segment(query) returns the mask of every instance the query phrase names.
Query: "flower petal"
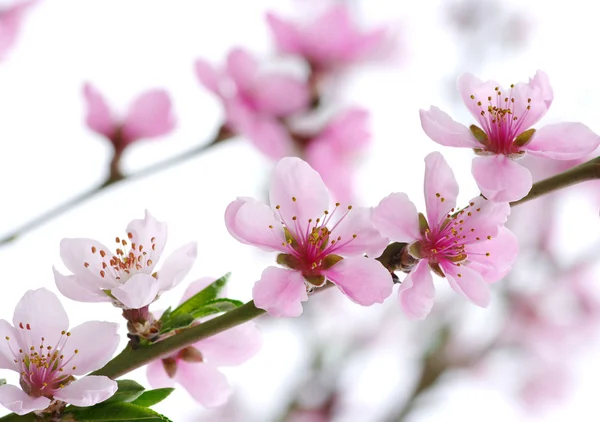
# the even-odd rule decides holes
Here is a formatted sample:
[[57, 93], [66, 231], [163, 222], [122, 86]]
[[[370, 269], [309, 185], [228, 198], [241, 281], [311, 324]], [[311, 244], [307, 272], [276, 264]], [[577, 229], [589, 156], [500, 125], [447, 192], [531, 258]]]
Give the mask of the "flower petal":
[[475, 148], [481, 148], [482, 146], [474, 137], [470, 130], [462, 124], [455, 121], [446, 113], [437, 107], [431, 106], [428, 111], [420, 110], [420, 115], [421, 125], [424, 131], [431, 139], [440, 144], [445, 146]]
[[462, 265], [458, 266], [453, 263], [443, 261], [440, 264], [451, 286], [455, 291], [463, 296], [476, 305], [482, 307], [486, 307], [490, 304], [491, 296], [488, 285], [479, 273], [467, 265]]
[[183, 361], [179, 361], [175, 378], [188, 392], [194, 399], [204, 406], [210, 408], [222, 405], [226, 402], [232, 392], [225, 376], [213, 366], [203, 363], [188, 363]]
[[85, 407], [91, 406], [104, 401], [113, 396], [117, 389], [117, 383], [105, 376], [87, 376], [74, 381], [64, 387], [57, 390], [54, 394], [54, 398], [76, 406]]
[[92, 130], [110, 139], [115, 135], [116, 123], [111, 111], [105, 100], [98, 90], [94, 86], [89, 83], [86, 83], [83, 88], [83, 92], [87, 107], [86, 122], [87, 126]]
[[139, 273], [133, 276], [123, 284], [116, 287], [111, 290], [111, 294], [125, 306], [130, 309], [139, 309], [153, 302], [156, 298], [159, 292], [160, 285], [158, 280], [150, 275]]
[[392, 293], [393, 285], [393, 281], [388, 270], [384, 268], [382, 264], [374, 259], [363, 257], [352, 257], [343, 259], [327, 270], [323, 271], [323, 275], [333, 283], [350, 299], [354, 302], [364, 306], [369, 306], [375, 303], [382, 303]]
[[549, 82], [548, 76], [542, 71], [538, 70], [534, 76], [528, 83], [517, 83], [510, 93], [515, 100], [513, 104], [513, 115], [518, 118], [519, 127], [521, 128], [520, 132], [524, 131], [531, 127], [541, 119], [545, 115], [553, 100], [553, 92]]
[[167, 224], [156, 220], [146, 209], [144, 219], [136, 219], [131, 221], [126, 228], [126, 232], [131, 234], [129, 241], [136, 244], [139, 249], [140, 244], [148, 254], [148, 259], [152, 260], [153, 264], [147, 267], [150, 271], [152, 269], [161, 256], [165, 246], [167, 238]]
[[173, 388], [175, 385], [174, 379], [170, 377], [165, 370], [161, 359], [156, 359], [147, 365], [147, 369], [146, 373], [150, 386], [155, 389], [160, 388]]
[[122, 133], [125, 143], [130, 143], [143, 138], [145, 139], [163, 136], [172, 131], [175, 126], [175, 119], [172, 113], [172, 109], [171, 101], [167, 92], [163, 90], [153, 90], [145, 93], [136, 98], [130, 107], [122, 128]]
[[409, 199], [405, 193], [392, 193], [385, 198], [373, 209], [372, 218], [375, 227], [379, 230], [382, 235], [387, 237], [394, 241], [411, 243], [413, 241], [420, 238], [418, 216], [416, 207]]
[[349, 211], [347, 215], [332, 231], [331, 237], [335, 239], [342, 238], [338, 242], [344, 245], [336, 249], [334, 253], [344, 256], [354, 256], [366, 254], [371, 257], [375, 258], [381, 254], [388, 244], [388, 239], [383, 237], [373, 224], [371, 215], [373, 210], [363, 207], [356, 207]]
[[61, 294], [73, 300], [83, 302], [109, 302], [111, 301], [110, 297], [105, 294], [98, 285], [94, 286], [79, 282], [80, 279], [85, 279], [85, 276], [70, 275], [66, 276], [58, 272], [53, 266], [53, 271], [56, 285]]
[[195, 63], [195, 69], [196, 75], [203, 86], [213, 93], [219, 96], [221, 95], [219, 86], [220, 84], [221, 75], [217, 71], [210, 63], [202, 59], [198, 59]]
[[19, 370], [14, 361], [15, 357], [12, 350], [18, 351], [21, 346], [20, 346], [18, 341], [19, 335], [16, 329], [12, 326], [5, 319], [0, 319], [0, 368], [12, 370], [18, 372]]
[[100, 368], [106, 364], [111, 359], [119, 344], [120, 337], [117, 333], [119, 328], [118, 324], [114, 323], [97, 321], [88, 321], [70, 330], [69, 343], [60, 351], [72, 352], [78, 349], [78, 353], [74, 353], [70, 365], [77, 368], [71, 372], [74, 375], [82, 375]]
[[584, 157], [596, 149], [600, 144], [600, 137], [587, 127], [581, 123], [564, 122], [559, 124], [547, 125], [536, 131], [530, 143], [525, 146], [525, 149], [533, 155], [562, 160], [578, 159]]
[[[495, 88], [497, 87], [501, 89], [500, 85], [496, 82], [492, 80], [486, 81], [484, 82], [470, 73], [464, 73], [458, 78], [457, 85], [458, 90], [465, 105], [482, 128], [487, 127], [487, 116], [482, 116], [481, 113], [482, 109], [487, 109], [487, 105], [489, 102], [488, 97], [497, 95]], [[484, 108], [480, 105], [478, 105], [478, 101], [482, 103]]]
[[325, 210], [329, 209], [329, 193], [320, 175], [305, 162], [297, 157], [285, 157], [278, 162], [272, 174], [269, 194], [271, 207], [275, 209], [279, 205], [279, 212], [288, 228], [294, 227], [292, 220], [296, 216], [301, 225], [306, 224], [309, 219], [315, 219], [322, 216]]
[[340, 152], [339, 147], [333, 145], [333, 139], [327, 139], [321, 136], [311, 141], [304, 151], [304, 157], [311, 167], [319, 173], [335, 200], [344, 203], [353, 203], [355, 198], [354, 190], [355, 168], [353, 157], [347, 155]]
[[461, 234], [461, 243], [466, 244], [481, 242], [489, 242], [488, 236], [495, 238], [500, 227], [506, 223], [507, 219], [511, 212], [510, 205], [506, 202], [495, 202], [478, 196], [470, 201], [470, 206], [459, 212], [455, 220], [464, 221], [457, 226]]
[[238, 123], [242, 133], [246, 137], [253, 143], [256, 148], [268, 157], [274, 159], [279, 159], [292, 153], [293, 149], [293, 143], [285, 126], [274, 118], [250, 114], [248, 119]]
[[401, 309], [409, 320], [420, 320], [425, 318], [430, 312], [434, 304], [435, 290], [432, 277], [428, 267], [428, 260], [421, 260], [417, 265], [405, 278], [400, 286], [398, 293], [398, 297]]
[[529, 170], [503, 155], [475, 157], [472, 164], [472, 173], [481, 191], [486, 198], [493, 201], [502, 202], [516, 201], [526, 196], [531, 189], [533, 183], [531, 174]]
[[425, 167], [424, 188], [427, 216], [430, 227], [435, 227], [446, 219], [449, 211], [456, 206], [456, 201], [458, 194], [459, 188], [453, 173], [441, 153], [434, 152], [427, 155], [425, 159]]
[[253, 322], [249, 322], [244, 324], [237, 326], [198, 342], [194, 345], [201, 353], [208, 363], [214, 366], [233, 366], [243, 363], [255, 355], [259, 350], [262, 344], [262, 340], [261, 333]]
[[234, 48], [229, 54], [227, 58], [227, 64], [226, 69], [227, 75], [233, 79], [239, 90], [245, 91], [252, 88], [253, 83], [256, 77], [258, 70], [258, 62], [252, 57], [248, 51], [240, 48]]
[[18, 387], [9, 384], [0, 385], [0, 403], [9, 410], [19, 415], [24, 415], [33, 411], [46, 409], [50, 405], [51, 400], [45, 397], [34, 397], [30, 396]]
[[282, 74], [265, 74], [258, 77], [255, 81], [255, 86], [253, 92], [253, 99], [258, 110], [269, 115], [283, 117], [302, 111], [307, 107], [310, 99], [309, 90], [306, 83], [290, 76]]
[[511, 269], [517, 257], [519, 248], [516, 236], [507, 228], [501, 227], [497, 235], [490, 240], [467, 245], [465, 249], [469, 259], [468, 267], [478, 272], [487, 283], [492, 283], [497, 281], [506, 275]]
[[267, 251], [274, 251], [282, 249], [282, 243], [285, 243], [285, 236], [281, 225], [281, 221], [277, 219], [272, 209], [267, 205], [252, 198], [245, 197], [241, 197], [230, 203], [225, 212], [225, 220], [226, 226], [229, 232], [234, 238], [243, 243], [256, 246]]
[[[203, 277], [189, 284], [184, 293], [180, 302], [180, 304], [186, 301], [204, 289], [217, 280], [217, 277]], [[224, 290], [221, 290], [220, 296], [224, 295]]]
[[266, 310], [272, 317], [296, 317], [302, 314], [303, 311], [301, 302], [308, 300], [304, 278], [299, 272], [275, 267], [267, 267], [263, 272], [260, 280], [255, 283], [252, 293], [256, 307]]
[[98, 289], [109, 289], [117, 284], [111, 271], [105, 273], [105, 277], [101, 277], [101, 272], [103, 268], [104, 259], [101, 254], [103, 250], [106, 255], [111, 255], [110, 249], [96, 240], [83, 238], [63, 238], [60, 243], [60, 255], [66, 267], [73, 273], [78, 276], [77, 282], [82, 286], [92, 291]]
[[299, 36], [298, 31], [295, 25], [284, 20], [269, 12], [266, 16], [267, 23], [272, 33], [278, 49], [283, 52], [290, 53], [298, 53], [300, 49], [298, 38]]
[[[61, 303], [55, 294], [44, 288], [34, 290], [30, 290], [26, 292], [16, 306], [13, 318], [13, 325], [19, 332], [22, 338], [26, 342], [21, 346], [24, 348], [35, 344], [36, 348], [43, 336], [45, 344], [55, 345], [62, 335], [61, 331], [67, 331], [69, 327], [69, 319]], [[20, 325], [24, 328], [19, 330]]]
[[197, 242], [189, 242], [176, 250], [165, 260], [158, 272], [159, 288], [160, 293], [171, 289], [180, 283], [190, 271], [197, 257]]

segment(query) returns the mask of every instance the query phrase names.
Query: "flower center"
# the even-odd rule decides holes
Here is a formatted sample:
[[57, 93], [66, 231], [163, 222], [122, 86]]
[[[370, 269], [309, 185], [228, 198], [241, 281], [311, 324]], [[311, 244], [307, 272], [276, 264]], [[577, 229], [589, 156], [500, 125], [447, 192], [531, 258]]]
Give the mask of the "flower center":
[[478, 140], [485, 145], [485, 150], [492, 153], [505, 155], [518, 154], [520, 151], [520, 145], [513, 143], [519, 134], [523, 133], [527, 128], [523, 127], [523, 123], [531, 108], [531, 98], [527, 98], [527, 104], [521, 116], [517, 115], [515, 111], [515, 99], [513, 95], [514, 84], [511, 84], [509, 95], [503, 95], [502, 91], [499, 86], [494, 88], [495, 93], [486, 99], [476, 98], [475, 95], [470, 95], [471, 100], [475, 101], [480, 110], [481, 117], [479, 121], [482, 125], [487, 139], [481, 139], [477, 136]]

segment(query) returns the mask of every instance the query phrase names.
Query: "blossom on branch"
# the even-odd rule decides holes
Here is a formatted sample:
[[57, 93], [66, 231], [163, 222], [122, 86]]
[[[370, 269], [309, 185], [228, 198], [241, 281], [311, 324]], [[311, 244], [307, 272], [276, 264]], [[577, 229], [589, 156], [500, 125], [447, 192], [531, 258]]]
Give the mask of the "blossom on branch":
[[399, 299], [402, 310], [410, 319], [421, 319], [428, 315], [433, 305], [435, 292], [431, 271], [442, 277], [446, 277], [451, 288], [478, 306], [486, 307], [491, 299], [488, 284], [499, 280], [510, 270], [519, 250], [515, 235], [503, 226], [510, 212], [509, 204], [488, 201], [481, 197], [474, 198], [464, 209], [456, 209], [458, 185], [450, 168], [441, 154], [435, 151], [425, 158], [426, 166], [424, 188], [427, 217], [417, 212], [416, 207], [404, 193], [393, 193], [383, 199], [373, 212], [373, 222], [383, 235], [394, 241], [409, 243], [409, 254], [419, 261], [400, 285]]
[[420, 110], [421, 124], [426, 134], [440, 145], [473, 148], [478, 157], [473, 160], [472, 172], [481, 191], [486, 198], [496, 201], [513, 201], [523, 198], [532, 188], [532, 177], [528, 169], [514, 162], [526, 153], [553, 159], [570, 160], [584, 157], [600, 145], [600, 137], [583, 124], [570, 122], [547, 125], [538, 130], [531, 128], [545, 115], [553, 100], [553, 93], [547, 75], [540, 71], [527, 83], [519, 83], [506, 90], [494, 81], [482, 81], [467, 72], [458, 79], [458, 89], [465, 104], [480, 126], [472, 125], [469, 128], [455, 121], [446, 113], [433, 105], [429, 111]]
[[[171, 355], [154, 361], [147, 366], [147, 376], [152, 388], [162, 388], [173, 387], [176, 382], [183, 386], [195, 400], [207, 407], [214, 407], [222, 405], [227, 401], [231, 393], [231, 388], [224, 374], [217, 367], [240, 365], [255, 355], [260, 349], [262, 342], [261, 334], [253, 322], [247, 322], [195, 343], [178, 351]], [[183, 297], [181, 303], [187, 300], [216, 280], [207, 276], [190, 284]]]
[[336, 203], [334, 208], [330, 209], [330, 195], [319, 174], [300, 158], [286, 157], [279, 161], [273, 172], [270, 185], [270, 206], [251, 198], [239, 198], [228, 206], [225, 215], [226, 226], [231, 235], [241, 242], [256, 246], [267, 251], [278, 251], [277, 262], [285, 268], [271, 266], [264, 270], [261, 278], [252, 289], [255, 306], [266, 310], [271, 316], [298, 317], [302, 312], [301, 302], [308, 299], [307, 292], [325, 285], [327, 280], [334, 284], [353, 301], [364, 306], [380, 303], [392, 293], [392, 280], [388, 271], [375, 259], [386, 248], [387, 240], [380, 235], [371, 222], [370, 210], [365, 208], [355, 208]]
[[167, 233], [167, 225], [157, 220], [146, 210], [145, 218], [131, 221], [126, 229], [127, 237], [115, 239], [117, 246], [114, 253], [107, 247], [95, 240], [82, 238], [66, 238], [61, 241], [60, 254], [65, 266], [74, 274], [66, 276], [54, 269], [55, 282], [61, 293], [71, 299], [84, 302], [110, 302], [125, 309], [140, 309], [150, 304], [164, 292], [174, 287], [187, 275], [195, 260], [197, 253], [196, 242], [187, 243], [178, 249], [164, 261], [160, 270], [156, 273], [155, 268], [161, 256], [166, 243]]
[[41, 411], [60, 401], [77, 406], [92, 406], [111, 397], [117, 391], [117, 383], [105, 376], [86, 376], [77, 380], [74, 375], [83, 375], [104, 366], [111, 358], [119, 344], [118, 325], [114, 323], [94, 321], [85, 322], [69, 331], [69, 321], [64, 309], [55, 294], [43, 288], [26, 292], [15, 308], [12, 326], [7, 320], [0, 320], [0, 368], [13, 370], [19, 373], [21, 388], [8, 384], [0, 385], [0, 403], [10, 410], [20, 415], [35, 411]]

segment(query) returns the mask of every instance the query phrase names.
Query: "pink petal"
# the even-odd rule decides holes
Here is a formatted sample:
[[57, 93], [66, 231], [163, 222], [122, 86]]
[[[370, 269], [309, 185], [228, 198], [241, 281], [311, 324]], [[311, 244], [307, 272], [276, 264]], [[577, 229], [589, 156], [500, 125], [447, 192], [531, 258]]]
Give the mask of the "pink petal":
[[225, 212], [225, 224], [230, 234], [239, 241], [243, 243], [253, 245], [267, 251], [276, 251], [282, 249], [282, 243], [285, 243], [285, 236], [281, 225], [281, 221], [277, 219], [272, 209], [267, 205], [252, 198], [240, 198], [230, 203]]
[[117, 333], [119, 328], [118, 324], [106, 322], [94, 321], [88, 321], [70, 330], [71, 335], [67, 344], [60, 352], [71, 352], [78, 350], [72, 359], [69, 366], [77, 368], [71, 372], [74, 375], [82, 375], [100, 368], [104, 366], [111, 358], [119, 345], [120, 338]]
[[350, 299], [354, 302], [364, 306], [369, 306], [377, 303], [381, 303], [392, 293], [393, 283], [390, 273], [381, 263], [373, 259], [364, 257], [352, 257], [343, 259], [326, 271], [323, 271], [323, 275], [333, 283]]
[[483, 195], [490, 200], [498, 202], [507, 202], [519, 200], [528, 194], [532, 186], [532, 177], [529, 170], [503, 155], [475, 157], [472, 164], [472, 173]]
[[139, 273], [133, 276], [123, 284], [116, 287], [111, 290], [111, 294], [125, 306], [130, 309], [139, 309], [151, 303], [156, 299], [159, 292], [160, 284], [158, 280], [150, 275]]
[[175, 126], [175, 120], [171, 108], [172, 108], [171, 101], [167, 92], [163, 90], [153, 90], [145, 93], [136, 98], [129, 108], [129, 111], [123, 123], [122, 132], [125, 143], [131, 143], [143, 138], [145, 139], [159, 137], [167, 134], [172, 131]]
[[15, 2], [7, 7], [0, 11], [0, 60], [4, 59], [10, 49], [16, 41], [22, 26], [22, 21], [25, 14], [31, 6], [37, 3], [37, 0]]
[[409, 320], [422, 320], [429, 314], [433, 306], [435, 295], [435, 290], [432, 277], [429, 270], [427, 260], [421, 260], [417, 265], [405, 278], [402, 283], [398, 292], [398, 297], [401, 309]]
[[468, 267], [478, 272], [487, 283], [492, 283], [497, 281], [506, 275], [511, 269], [517, 257], [519, 248], [516, 236], [507, 228], [501, 227], [496, 236], [489, 240], [467, 245], [465, 249], [468, 256], [469, 263]]
[[16, 327], [29, 325], [29, 329], [22, 331], [21, 336], [31, 342], [38, 343], [43, 336], [45, 339], [45, 343], [52, 345], [57, 344], [63, 330], [68, 332], [69, 324], [69, 319], [61, 303], [55, 294], [44, 288], [40, 288], [36, 290], [30, 290], [26, 292], [16, 306], [13, 318], [13, 326]]
[[214, 367], [209, 364], [201, 363], [188, 363], [183, 361], [179, 361], [175, 378], [188, 392], [195, 400], [204, 406], [209, 408], [221, 406], [226, 403], [231, 393], [231, 389], [225, 376]]
[[50, 405], [51, 400], [45, 397], [31, 397], [18, 387], [9, 384], [5, 384], [0, 386], [0, 403], [9, 410], [19, 415], [24, 415], [33, 411], [46, 409]]
[[275, 116], [284, 117], [302, 111], [307, 108], [310, 98], [309, 90], [306, 83], [286, 75], [276, 74], [265, 74], [256, 79], [253, 94], [253, 98], [256, 107], [260, 112]]
[[156, 220], [146, 209], [144, 219], [136, 219], [131, 221], [126, 228], [126, 232], [133, 234], [129, 241], [131, 243], [135, 243], [139, 249], [140, 244], [144, 250], [148, 252], [148, 258], [154, 263], [146, 268], [150, 271], [158, 261], [164, 249], [167, 238], [167, 224]]
[[333, 139], [328, 139], [321, 137], [311, 141], [304, 151], [304, 157], [308, 164], [319, 173], [327, 187], [336, 201], [343, 203], [350, 203], [354, 202], [354, 183], [355, 169], [352, 160], [353, 157], [348, 157], [344, 154], [340, 153], [340, 148], [333, 145]]
[[155, 389], [160, 388], [173, 388], [175, 385], [174, 379], [173, 379], [167, 374], [165, 370], [161, 359], [156, 359], [147, 365], [147, 371], [146, 373], [150, 386]]
[[449, 211], [456, 206], [456, 199], [458, 195], [459, 188], [453, 173], [441, 153], [434, 152], [427, 155], [425, 159], [425, 165], [424, 188], [427, 216], [430, 227], [434, 227], [443, 222], [446, 218]]
[[547, 76], [544, 72], [538, 70], [532, 80], [531, 77], [528, 83], [517, 83], [512, 91], [507, 91], [515, 100], [513, 106], [513, 114], [517, 117], [522, 131], [526, 130], [531, 127], [536, 123], [545, 115], [553, 100], [553, 92]]
[[256, 148], [268, 157], [275, 160], [291, 154], [293, 150], [293, 143], [285, 126], [274, 118], [262, 116], [253, 115], [250, 121], [246, 121], [240, 128], [242, 133], [253, 143]]
[[184, 293], [180, 302], [180, 304], [186, 301], [204, 289], [217, 280], [217, 278], [213, 277], [203, 277], [189, 284]]
[[17, 351], [21, 348], [18, 341], [19, 335], [17, 330], [4, 319], [0, 319], [0, 368], [16, 371], [20, 371], [14, 362], [15, 356], [12, 350]]
[[62, 388], [58, 389], [54, 395], [54, 398], [76, 406], [85, 407], [91, 406], [104, 401], [113, 396], [117, 389], [117, 383], [105, 376], [87, 376], [74, 381]]
[[231, 77], [240, 90], [244, 91], [251, 88], [258, 72], [258, 63], [246, 50], [239, 48], [234, 48], [229, 54], [227, 58], [227, 73], [229, 77]]
[[111, 272], [107, 272], [105, 277], [101, 277], [99, 272], [103, 270], [104, 259], [99, 252], [104, 250], [107, 254], [111, 254], [110, 249], [101, 243], [93, 239], [77, 238], [63, 238], [60, 243], [60, 255], [66, 267], [73, 273], [78, 276], [77, 281], [82, 287], [93, 291], [99, 288], [104, 289], [109, 289], [116, 285], [116, 281]]
[[460, 212], [456, 219], [463, 220], [462, 241], [463, 244], [468, 244], [480, 242], [489, 242], [488, 236], [495, 238], [500, 227], [505, 224], [511, 211], [510, 205], [506, 202], [494, 202], [478, 196], [470, 201], [470, 206]]
[[474, 137], [469, 129], [465, 126], [455, 121], [447, 114], [435, 106], [431, 106], [428, 111], [422, 110], [419, 111], [420, 115], [421, 125], [424, 131], [431, 139], [440, 144], [446, 146], [474, 148], [481, 148], [482, 146]]
[[392, 193], [382, 200], [373, 210], [372, 218], [375, 226], [382, 234], [394, 241], [411, 243], [415, 240], [420, 238], [418, 216], [416, 207], [409, 199], [405, 193]]
[[301, 302], [308, 300], [304, 278], [299, 272], [275, 267], [267, 267], [263, 272], [260, 280], [255, 283], [252, 293], [255, 305], [259, 308], [264, 309], [273, 317], [296, 317], [302, 314], [303, 311]]
[[86, 123], [90, 129], [110, 139], [115, 135], [117, 125], [110, 109], [105, 100], [98, 90], [94, 86], [89, 83], [86, 83], [83, 88], [83, 92], [87, 107]]
[[[457, 82], [457, 88], [465, 105], [469, 110], [475, 119], [478, 121], [481, 128], [485, 128], [487, 124], [487, 116], [481, 116], [482, 106], [484, 110], [489, 102], [488, 97], [493, 97], [497, 94], [494, 88], [498, 87], [503, 91], [500, 84], [492, 80], [483, 82], [480, 79], [469, 73], [465, 73], [460, 76]], [[479, 107], [478, 102], [481, 102], [483, 105]]]
[[320, 175], [305, 162], [297, 157], [285, 157], [278, 162], [272, 174], [269, 194], [271, 206], [274, 210], [277, 206], [281, 207], [278, 211], [282, 217], [287, 227], [293, 227], [293, 217], [297, 217], [301, 224], [307, 224], [308, 220], [319, 218], [329, 207], [329, 193]]
[[458, 293], [462, 295], [476, 305], [482, 307], [487, 307], [491, 300], [491, 296], [489, 288], [487, 284], [479, 273], [467, 265], [458, 265], [448, 262], [441, 262], [440, 264], [452, 288]]
[[191, 242], [182, 246], [173, 252], [164, 262], [158, 272], [159, 288], [159, 292], [161, 293], [171, 289], [180, 283], [190, 271], [197, 257], [197, 246], [196, 242]]
[[198, 59], [195, 64], [195, 69], [196, 75], [203, 86], [216, 95], [221, 96], [220, 89], [220, 85], [221, 75], [211, 64], [206, 61], [202, 59]]
[[353, 26], [347, 7], [343, 5], [335, 5], [311, 24], [302, 34], [304, 45], [304, 49], [303, 53], [322, 66], [332, 61], [347, 59], [352, 60], [356, 54], [354, 51], [356, 41], [360, 39], [361, 35]]
[[342, 221], [332, 231], [332, 237], [335, 238], [341, 237], [342, 244], [349, 240], [350, 242], [338, 248], [335, 253], [344, 256], [362, 256], [364, 253], [371, 257], [377, 257], [381, 254], [388, 244], [388, 239], [383, 237], [375, 227], [372, 221], [372, 210], [364, 207], [357, 207], [352, 209]]
[[208, 363], [214, 366], [231, 366], [240, 365], [252, 357], [259, 351], [262, 344], [262, 337], [260, 332], [254, 323], [249, 322], [244, 324], [240, 325], [196, 343], [195, 346], [201, 353]]
[[272, 32], [276, 43], [279, 50], [288, 53], [298, 53], [300, 48], [298, 41], [299, 36], [297, 28], [292, 24], [284, 20], [269, 12], [266, 16], [268, 26]]
[[70, 275], [66, 276], [59, 272], [53, 267], [55, 283], [61, 294], [73, 300], [83, 302], [109, 302], [112, 300], [101, 289], [99, 285], [90, 285], [84, 282], [80, 284], [80, 279], [85, 279], [85, 276]]
[[576, 123], [567, 122], [544, 126], [535, 133], [530, 143], [525, 146], [525, 149], [533, 155], [562, 160], [578, 159], [584, 157], [596, 149], [600, 144], [600, 137], [587, 127], [581, 123]]
[[370, 114], [368, 110], [358, 107], [352, 107], [345, 110], [330, 121], [322, 133], [309, 144], [309, 146], [323, 139], [333, 147], [338, 150], [338, 153], [348, 153], [348, 150], [355, 151], [361, 150], [367, 147], [371, 139], [371, 134], [369, 128], [369, 124]]

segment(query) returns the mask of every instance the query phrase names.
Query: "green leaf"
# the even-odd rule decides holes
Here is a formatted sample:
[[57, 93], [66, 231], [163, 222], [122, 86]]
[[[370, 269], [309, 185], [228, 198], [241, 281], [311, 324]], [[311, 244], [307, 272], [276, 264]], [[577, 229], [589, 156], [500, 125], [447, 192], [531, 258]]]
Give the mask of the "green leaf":
[[144, 391], [145, 389], [144, 387], [135, 381], [131, 380], [117, 380], [118, 388], [117, 392], [103, 403], [124, 402], [131, 402], [138, 398]]
[[9, 414], [3, 417], [0, 417], [0, 421], [5, 422], [35, 422], [39, 420], [33, 412], [25, 415], [18, 415], [14, 413]]
[[146, 407], [139, 406], [135, 404], [122, 402], [114, 402], [110, 403], [101, 403], [95, 406], [86, 408], [75, 408], [67, 407], [64, 414], [70, 414], [75, 418], [77, 422], [107, 422], [111, 421], [118, 422], [173, 422], [166, 417]]
[[219, 298], [211, 301], [207, 302], [200, 308], [193, 312], [192, 315], [195, 319], [216, 313], [227, 312], [236, 308], [244, 304], [242, 302], [237, 300], [226, 298]]
[[154, 405], [160, 402], [170, 395], [175, 388], [160, 388], [158, 389], [150, 390], [146, 391], [140, 396], [135, 400], [131, 403], [143, 407], [149, 407]]

